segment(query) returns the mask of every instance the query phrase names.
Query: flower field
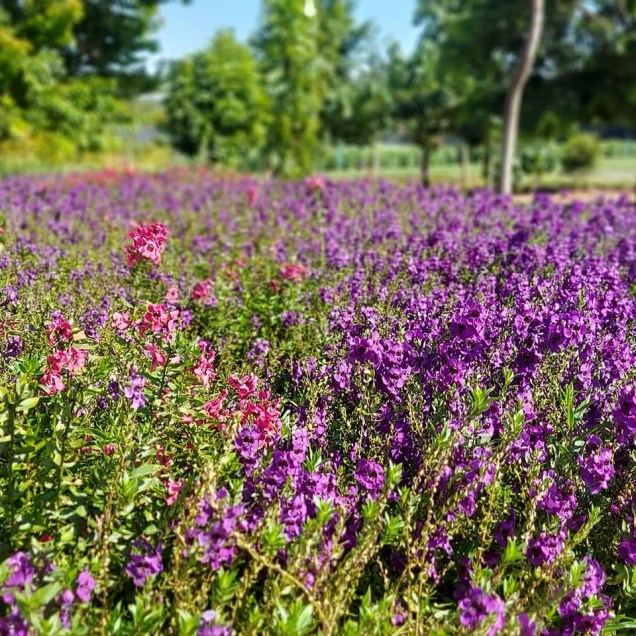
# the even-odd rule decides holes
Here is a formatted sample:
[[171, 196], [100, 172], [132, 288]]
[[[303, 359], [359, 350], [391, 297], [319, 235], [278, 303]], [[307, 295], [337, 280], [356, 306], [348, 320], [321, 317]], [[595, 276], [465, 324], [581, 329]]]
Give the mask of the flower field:
[[465, 196], [451, 190], [361, 181], [332, 184], [317, 178], [288, 184], [216, 178], [205, 172], [175, 172], [151, 176], [108, 173], [50, 178], [18, 177], [0, 182], [0, 634], [359, 635], [410, 634], [566, 635], [636, 632], [636, 212], [628, 198], [561, 205], [541, 195], [525, 206], [484, 191]]

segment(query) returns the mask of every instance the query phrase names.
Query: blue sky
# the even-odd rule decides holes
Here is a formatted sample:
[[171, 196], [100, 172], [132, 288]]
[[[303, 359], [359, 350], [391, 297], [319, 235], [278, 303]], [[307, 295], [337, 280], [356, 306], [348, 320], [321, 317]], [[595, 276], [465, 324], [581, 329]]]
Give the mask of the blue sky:
[[[151, 65], [161, 59], [175, 59], [203, 47], [217, 29], [224, 27], [233, 27], [239, 38], [245, 40], [256, 28], [260, 13], [261, 0], [194, 0], [186, 7], [177, 2], [172, 2], [162, 7], [161, 11], [164, 24], [158, 35], [161, 51], [150, 59]], [[412, 50], [417, 37], [417, 31], [412, 25], [412, 16], [416, 0], [357, 0], [357, 17], [361, 20], [372, 19], [380, 29], [380, 36], [385, 38], [389, 37], [399, 41], [406, 52]]]

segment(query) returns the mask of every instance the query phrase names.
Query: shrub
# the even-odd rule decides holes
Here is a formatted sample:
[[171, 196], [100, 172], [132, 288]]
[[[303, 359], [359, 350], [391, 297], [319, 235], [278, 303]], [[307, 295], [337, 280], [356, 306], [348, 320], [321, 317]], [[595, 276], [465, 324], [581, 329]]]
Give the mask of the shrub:
[[561, 159], [562, 168], [567, 173], [583, 172], [592, 170], [596, 164], [601, 154], [601, 145], [599, 140], [595, 135], [589, 134], [578, 134], [569, 138], [562, 152]]

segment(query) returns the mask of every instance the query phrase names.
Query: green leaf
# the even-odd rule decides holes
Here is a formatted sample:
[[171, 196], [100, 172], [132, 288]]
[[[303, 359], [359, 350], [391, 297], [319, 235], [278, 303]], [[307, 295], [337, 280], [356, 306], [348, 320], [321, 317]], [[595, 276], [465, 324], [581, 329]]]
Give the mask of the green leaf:
[[27, 412], [33, 408], [38, 404], [40, 398], [36, 396], [37, 397], [32, 397], [23, 399], [17, 406], [16, 410], [20, 412]]

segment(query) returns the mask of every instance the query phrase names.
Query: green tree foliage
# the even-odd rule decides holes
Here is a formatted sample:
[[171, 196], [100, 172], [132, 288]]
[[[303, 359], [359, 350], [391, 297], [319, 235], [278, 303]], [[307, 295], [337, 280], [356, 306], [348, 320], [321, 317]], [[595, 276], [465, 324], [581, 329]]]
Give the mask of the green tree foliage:
[[333, 140], [359, 145], [367, 145], [376, 142], [382, 133], [388, 130], [392, 121], [394, 101], [389, 81], [388, 61], [376, 55], [368, 59], [366, 63], [342, 83], [339, 90], [331, 93], [323, 112], [325, 130]]
[[71, 44], [73, 39], [73, 27], [81, 20], [84, 8], [81, 0], [3, 0], [0, 4], [0, 24], [11, 25], [15, 37], [29, 43], [29, 50], [38, 51], [42, 49], [57, 49]]
[[[438, 76], [454, 88], [456, 103], [454, 130], [471, 145], [485, 146], [486, 173], [488, 169], [492, 140], [500, 127], [507, 88], [523, 48], [528, 28], [528, 10], [526, 0], [512, 0], [503, 4], [497, 0], [418, 0], [415, 17], [416, 21], [422, 28], [421, 41], [434, 50], [439, 65]], [[574, 116], [571, 100], [558, 96], [558, 84], [554, 83], [564, 70], [581, 63], [581, 52], [572, 36], [573, 17], [579, 3], [575, 0], [555, 0], [546, 4], [543, 36], [527, 91], [521, 116], [521, 131], [533, 135], [545, 129], [548, 121], [551, 129], [564, 127], [564, 121]]]
[[[74, 76], [93, 75], [117, 79], [119, 93], [131, 95], [155, 86], [155, 79], [149, 75], [144, 65], [144, 54], [158, 51], [158, 45], [153, 35], [160, 25], [159, 7], [170, 0], [82, 0], [83, 10], [81, 19], [73, 25], [73, 40], [64, 50], [64, 58], [69, 73]], [[190, 0], [180, 0], [186, 4]]]
[[268, 105], [256, 63], [249, 48], [238, 42], [230, 31], [221, 31], [214, 38], [208, 48], [175, 64], [169, 74], [165, 104], [167, 120], [166, 126], [174, 146], [183, 153], [226, 165], [237, 166], [241, 160], [259, 150], [265, 139]]
[[574, 117], [584, 123], [607, 123], [636, 127], [636, 0], [591, 0], [582, 4], [574, 14], [572, 32], [577, 45], [578, 61], [560, 75], [562, 90], [571, 105], [575, 107]]
[[277, 174], [285, 176], [296, 176], [309, 173], [321, 147], [321, 137], [325, 131], [330, 132], [338, 111], [334, 104], [346, 101], [353, 91], [348, 84], [357, 52], [369, 29], [367, 24], [357, 25], [353, 18], [353, 0], [265, 0], [262, 21], [252, 41], [272, 106], [272, 119], [267, 140], [266, 151], [270, 165]]
[[326, 96], [322, 114], [324, 132], [330, 140], [360, 145], [367, 145], [376, 142], [381, 134], [389, 128], [392, 120], [393, 101], [389, 81], [388, 57], [381, 52], [373, 26], [369, 21], [356, 25], [353, 15], [353, 3], [331, 2], [339, 6], [329, 10], [323, 1], [324, 18], [330, 27], [324, 30], [332, 35], [327, 39], [332, 42], [339, 41], [341, 46], [331, 48], [332, 79]]
[[401, 132], [413, 143], [419, 146], [422, 152], [421, 163], [421, 177], [423, 185], [429, 185], [429, 163], [431, 151], [440, 144], [442, 135], [453, 130], [456, 120], [460, 94], [453, 82], [454, 76], [444, 74], [440, 56], [440, 49], [428, 40], [423, 40], [411, 57], [405, 58], [396, 45], [390, 49], [390, 74], [389, 83], [395, 102], [395, 115], [400, 125]]
[[43, 145], [49, 155], [67, 158], [76, 151], [99, 149], [105, 145], [104, 124], [121, 115], [121, 110], [113, 96], [113, 87], [109, 82], [89, 77], [74, 79], [68, 78], [61, 53], [73, 40], [73, 28], [81, 20], [83, 7], [79, 0], [42, 0], [4, 1], [0, 6], [0, 138], [1, 143], [23, 148], [25, 152]]
[[601, 145], [599, 140], [596, 136], [591, 134], [580, 133], [570, 137], [565, 146], [561, 158], [562, 166], [565, 172], [573, 173], [589, 171], [594, 167], [601, 155]]
[[320, 17], [317, 11], [308, 11], [315, 6], [302, 0], [265, 0], [262, 23], [253, 41], [272, 106], [272, 120], [269, 128], [266, 150], [271, 166], [276, 173], [283, 176], [298, 176], [311, 171], [314, 156], [318, 153], [320, 145], [321, 112], [327, 81], [327, 66], [319, 48]]

